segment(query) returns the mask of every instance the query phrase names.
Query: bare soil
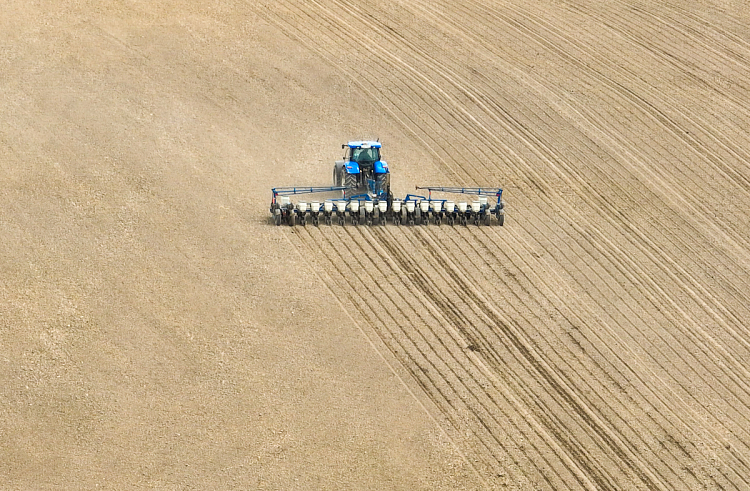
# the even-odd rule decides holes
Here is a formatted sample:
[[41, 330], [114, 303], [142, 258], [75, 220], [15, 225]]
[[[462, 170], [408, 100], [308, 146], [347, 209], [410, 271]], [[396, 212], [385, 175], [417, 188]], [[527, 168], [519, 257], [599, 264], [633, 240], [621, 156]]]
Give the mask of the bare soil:
[[[38, 3], [6, 0], [0, 22], [0, 483], [8, 489], [750, 489], [750, 117], [750, 11], [740, 2], [642, 2], [442, 1], [110, 2], [67, 1]], [[504, 227], [274, 227], [268, 217], [272, 186], [329, 184], [332, 165], [346, 139], [377, 137], [383, 142], [397, 196], [427, 184], [504, 187], [508, 211]]]

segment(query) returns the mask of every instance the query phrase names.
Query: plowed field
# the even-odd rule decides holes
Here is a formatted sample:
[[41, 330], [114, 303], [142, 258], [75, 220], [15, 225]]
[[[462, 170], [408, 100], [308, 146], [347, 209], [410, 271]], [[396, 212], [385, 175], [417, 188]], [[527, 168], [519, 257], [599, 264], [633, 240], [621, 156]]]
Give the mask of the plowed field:
[[[9, 0], [0, 17], [0, 447], [0, 481], [9, 489], [600, 489], [750, 489], [750, 10], [740, 2], [540, 1], [367, 1], [329, 0], [258, 2], [58, 2], [48, 5]], [[414, 185], [501, 186], [507, 204], [505, 226], [274, 227], [267, 212], [271, 186], [328, 184], [343, 141], [380, 137], [396, 195], [404, 196]]]

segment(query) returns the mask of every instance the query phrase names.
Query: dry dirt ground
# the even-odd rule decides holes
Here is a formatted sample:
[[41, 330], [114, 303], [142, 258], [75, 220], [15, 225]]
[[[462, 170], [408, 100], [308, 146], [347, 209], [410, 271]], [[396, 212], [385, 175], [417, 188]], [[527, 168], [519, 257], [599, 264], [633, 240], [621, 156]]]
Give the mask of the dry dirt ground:
[[[743, 1], [637, 1], [350, 1], [346, 0], [35, 2], [3, 0], [0, 22], [0, 481], [3, 489], [750, 489], [750, 9]], [[419, 184], [503, 186], [508, 206], [506, 225], [499, 227], [273, 227], [267, 218], [272, 185], [326, 184], [342, 142], [359, 137], [381, 137], [400, 196]]]

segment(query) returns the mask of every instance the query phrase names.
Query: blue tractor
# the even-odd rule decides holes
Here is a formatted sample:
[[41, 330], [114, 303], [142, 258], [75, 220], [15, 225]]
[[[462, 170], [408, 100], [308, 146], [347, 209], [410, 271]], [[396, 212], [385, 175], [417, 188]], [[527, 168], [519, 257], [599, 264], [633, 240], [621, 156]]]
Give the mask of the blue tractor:
[[389, 209], [393, 199], [390, 189], [390, 175], [387, 162], [382, 159], [381, 152], [382, 144], [378, 141], [351, 141], [341, 146], [345, 151], [343, 159], [335, 162], [333, 173], [333, 185], [337, 187], [346, 187], [346, 196], [366, 195], [379, 201], [387, 201]]

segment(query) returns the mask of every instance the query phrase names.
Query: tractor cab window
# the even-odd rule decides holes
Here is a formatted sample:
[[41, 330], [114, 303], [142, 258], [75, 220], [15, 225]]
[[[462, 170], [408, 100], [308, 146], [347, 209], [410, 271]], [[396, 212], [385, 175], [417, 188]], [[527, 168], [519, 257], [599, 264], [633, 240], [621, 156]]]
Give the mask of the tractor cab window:
[[351, 150], [351, 160], [363, 164], [372, 164], [380, 159], [380, 153], [379, 148], [355, 148]]

